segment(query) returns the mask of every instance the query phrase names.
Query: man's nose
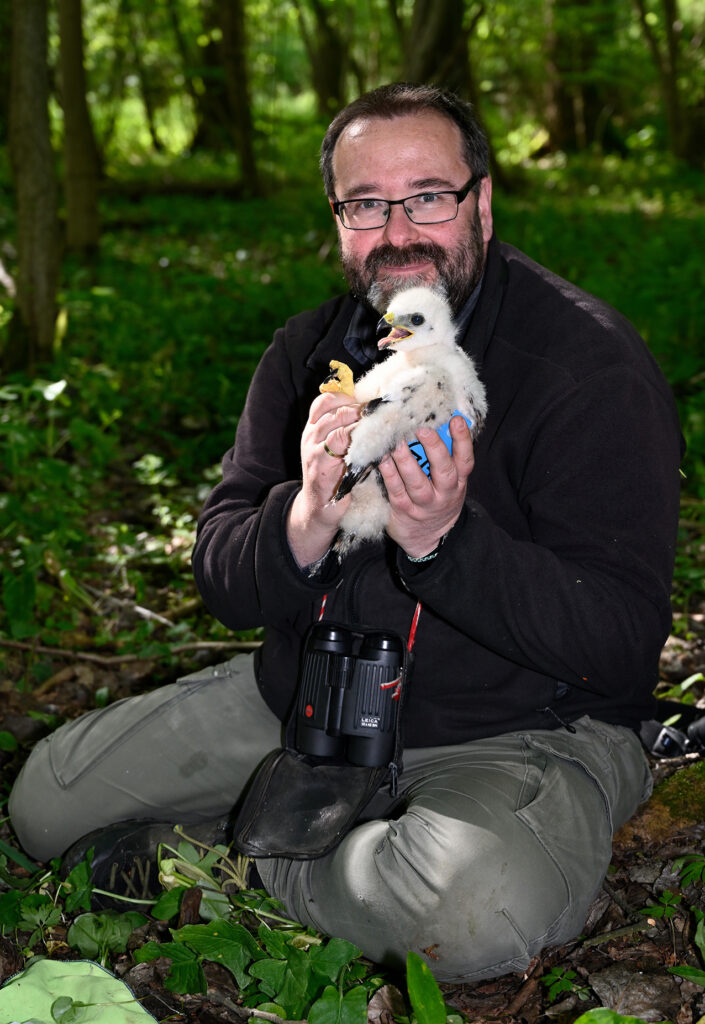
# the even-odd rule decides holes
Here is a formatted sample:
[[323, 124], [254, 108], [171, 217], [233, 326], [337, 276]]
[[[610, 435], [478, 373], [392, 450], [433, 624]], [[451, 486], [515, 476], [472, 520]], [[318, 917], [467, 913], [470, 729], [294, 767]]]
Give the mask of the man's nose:
[[420, 233], [417, 226], [410, 220], [401, 204], [390, 207], [390, 214], [384, 229], [384, 237], [387, 242], [396, 246], [402, 246], [419, 239]]

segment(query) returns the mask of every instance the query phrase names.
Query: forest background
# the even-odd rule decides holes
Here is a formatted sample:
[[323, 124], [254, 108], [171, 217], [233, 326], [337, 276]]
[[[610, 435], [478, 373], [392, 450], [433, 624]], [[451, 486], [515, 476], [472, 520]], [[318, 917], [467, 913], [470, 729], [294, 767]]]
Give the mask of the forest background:
[[[688, 447], [683, 463], [682, 504], [673, 598], [674, 630], [662, 663], [661, 690], [705, 705], [705, 371], [703, 360], [705, 325], [705, 0], [56, 0], [0, 0], [0, 768], [0, 978], [12, 975], [32, 952], [66, 951], [66, 924], [88, 898], [66, 889], [18, 850], [5, 816], [9, 787], [34, 741], [69, 717], [173, 678], [257, 642], [257, 631], [234, 637], [206, 613], [191, 581], [190, 556], [198, 511], [232, 442], [251, 374], [277, 325], [345, 288], [337, 258], [335, 229], [317, 171], [317, 151], [330, 116], [356, 94], [387, 81], [437, 81], [473, 101], [491, 141], [496, 232], [551, 269], [616, 306], [635, 323], [673, 386]], [[676, 829], [670, 817], [655, 841], [649, 824], [617, 859], [620, 910], [628, 932], [644, 908], [667, 924], [655, 949], [662, 976], [674, 962], [676, 901], [656, 866], [651, 894], [631, 886], [630, 857], [644, 880], [643, 852], [665, 865]], [[550, 958], [541, 967], [547, 1003], [566, 991], [583, 1000], [596, 958], [581, 948], [562, 967]], [[693, 991], [705, 988], [705, 896], [684, 898]], [[506, 990], [509, 1019], [536, 1020], [540, 972]], [[163, 983], [159, 1006], [170, 992], [206, 992], [194, 962], [195, 981]], [[689, 789], [686, 803], [697, 831], [705, 813]], [[687, 828], [677, 854], [692, 852]], [[635, 960], [644, 990], [644, 962]]]
[[686, 635], [702, 599], [705, 492], [705, 372], [703, 368], [705, 215], [705, 0], [335, 0], [0, 0], [0, 462], [4, 484], [0, 496], [0, 663], [6, 691], [28, 692], [52, 679], [62, 659], [110, 666], [150, 658], [150, 679], [168, 678], [231, 645], [234, 638], [205, 614], [193, 588], [188, 564], [198, 509], [232, 440], [251, 373], [277, 325], [343, 289], [333, 225], [317, 172], [317, 148], [331, 114], [360, 91], [394, 79], [440, 82], [475, 102], [492, 142], [497, 233], [555, 271], [617, 306], [640, 330], [675, 390], [688, 447], [683, 466], [683, 507], [674, 594], [675, 630]]

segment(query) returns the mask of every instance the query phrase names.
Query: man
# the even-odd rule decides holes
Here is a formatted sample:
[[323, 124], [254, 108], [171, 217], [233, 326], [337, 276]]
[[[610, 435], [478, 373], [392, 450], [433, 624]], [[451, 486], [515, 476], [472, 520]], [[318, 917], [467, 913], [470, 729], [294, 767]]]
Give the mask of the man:
[[[205, 822], [226, 814], [267, 752], [276, 747], [294, 696], [303, 637], [323, 606], [325, 619], [407, 633], [419, 601], [414, 670], [404, 712], [404, 767], [396, 797], [381, 787], [361, 820], [332, 852], [313, 860], [259, 859], [257, 865], [265, 885], [301, 923], [350, 939], [375, 961], [401, 965], [409, 948], [423, 954], [439, 980], [469, 981], [523, 969], [541, 948], [578, 935], [610, 860], [612, 833], [650, 792], [647, 764], [635, 730], [650, 716], [659, 655], [670, 626], [669, 596], [677, 521], [680, 435], [670, 391], [637, 333], [618, 313], [498, 241], [493, 232], [486, 142], [469, 108], [438, 89], [394, 84], [360, 98], [333, 120], [322, 146], [322, 169], [351, 293], [294, 318], [277, 333], [253, 380], [234, 446], [223, 460], [223, 479], [205, 504], [194, 554], [195, 577], [209, 609], [233, 630], [266, 625], [266, 638], [253, 666], [245, 655], [156, 692], [83, 717], [38, 746], [17, 784], [10, 809], [18, 836], [35, 856], [54, 856], [92, 828], [103, 869], [145, 852], [159, 828], [105, 827], [119, 821]], [[331, 359], [345, 360], [358, 376], [376, 359], [375, 324], [390, 294], [411, 283], [442, 284], [450, 294], [462, 344], [475, 360], [487, 390], [489, 414], [475, 447], [461, 417], [451, 420], [452, 455], [434, 431], [418, 432], [431, 464], [428, 478], [404, 444], [379, 465], [391, 506], [387, 536], [339, 561], [329, 554], [347, 500], [331, 504], [358, 409], [347, 395], [317, 394]], [[453, 217], [437, 223], [408, 198], [421, 195], [433, 206], [436, 192], [454, 196]], [[37, 792], [50, 805], [37, 815]]]

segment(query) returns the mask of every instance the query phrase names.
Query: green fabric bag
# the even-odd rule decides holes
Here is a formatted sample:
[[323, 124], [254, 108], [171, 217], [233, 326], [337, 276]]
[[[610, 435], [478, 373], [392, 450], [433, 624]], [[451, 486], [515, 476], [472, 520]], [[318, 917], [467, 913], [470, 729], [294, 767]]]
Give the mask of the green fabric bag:
[[82, 960], [66, 962], [45, 959], [34, 961], [23, 971], [9, 979], [0, 989], [0, 1021], [4, 1024], [103, 1024], [145, 1024], [156, 1021], [138, 1002], [126, 984], [95, 962]]

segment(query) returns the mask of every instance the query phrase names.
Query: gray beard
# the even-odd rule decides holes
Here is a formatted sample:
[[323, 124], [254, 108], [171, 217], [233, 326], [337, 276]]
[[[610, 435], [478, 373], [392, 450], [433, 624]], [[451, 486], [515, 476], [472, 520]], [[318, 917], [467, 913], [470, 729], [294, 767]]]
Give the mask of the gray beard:
[[[434, 242], [418, 242], [402, 248], [384, 244], [371, 251], [364, 260], [340, 254], [343, 269], [353, 295], [376, 312], [382, 313], [387, 309], [391, 296], [401, 288], [427, 284], [441, 286], [447, 294], [454, 316], [458, 314], [480, 281], [484, 268], [484, 244], [481, 223], [477, 209], [470, 225], [469, 237], [451, 249], [447, 249]], [[406, 266], [426, 259], [436, 268], [436, 279], [429, 282], [424, 273], [404, 277], [402, 282], [396, 275], [382, 272], [381, 267]]]

